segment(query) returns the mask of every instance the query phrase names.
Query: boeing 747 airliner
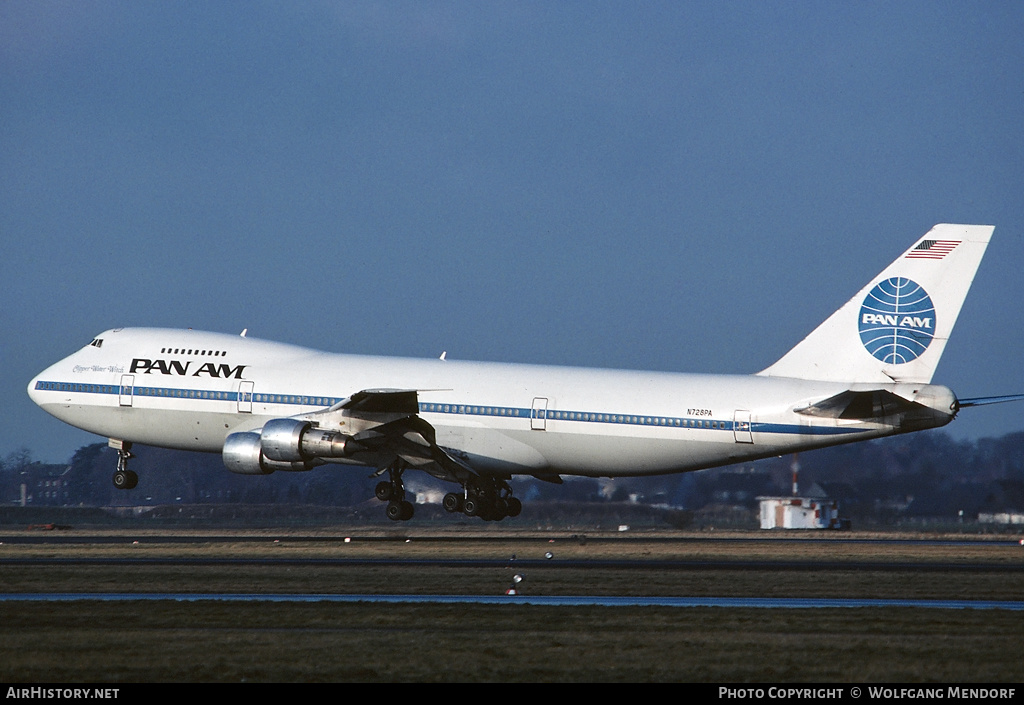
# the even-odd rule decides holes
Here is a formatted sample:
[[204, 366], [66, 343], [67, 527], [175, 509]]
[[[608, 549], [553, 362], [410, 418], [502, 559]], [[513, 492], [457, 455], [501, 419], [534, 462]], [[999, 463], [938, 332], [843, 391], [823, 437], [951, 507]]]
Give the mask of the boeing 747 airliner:
[[112, 480], [118, 488], [133, 489], [139, 478], [128, 467], [132, 444], [221, 453], [230, 472], [253, 475], [344, 465], [370, 466], [383, 477], [375, 492], [392, 520], [407, 520], [414, 514], [402, 481], [405, 471], [420, 470], [460, 487], [443, 498], [446, 510], [495, 521], [520, 513], [521, 505], [508, 483], [513, 475], [527, 475], [558, 483], [563, 475], [614, 476], [678, 473], [941, 426], [951, 421], [962, 407], [1022, 398], [1018, 396], [965, 400], [930, 382], [994, 228], [990, 226], [941, 224], [934, 227], [779, 361], [753, 376], [736, 376], [627, 371], [332, 354], [240, 336], [187, 330], [117, 328], [103, 332], [82, 349], [44, 370], [29, 384], [28, 393], [41, 408], [68, 424], [108, 438], [120, 458]]

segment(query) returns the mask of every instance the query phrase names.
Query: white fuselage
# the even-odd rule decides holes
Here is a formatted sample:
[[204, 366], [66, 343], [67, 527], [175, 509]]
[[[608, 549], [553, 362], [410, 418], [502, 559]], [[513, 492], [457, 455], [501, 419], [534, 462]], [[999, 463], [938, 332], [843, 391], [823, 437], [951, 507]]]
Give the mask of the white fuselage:
[[478, 472], [507, 474], [617, 476], [680, 472], [898, 433], [898, 423], [808, 416], [794, 411], [851, 388], [849, 384], [760, 376], [704, 375], [342, 355], [236, 336], [187, 330], [155, 329], [116, 329], [100, 335], [101, 345], [91, 344], [43, 371], [29, 384], [29, 394], [46, 412], [76, 427], [109, 438], [169, 448], [220, 452], [228, 434], [259, 429], [270, 419], [314, 413], [367, 389], [418, 390], [419, 415], [435, 428], [437, 445], [450, 450]]

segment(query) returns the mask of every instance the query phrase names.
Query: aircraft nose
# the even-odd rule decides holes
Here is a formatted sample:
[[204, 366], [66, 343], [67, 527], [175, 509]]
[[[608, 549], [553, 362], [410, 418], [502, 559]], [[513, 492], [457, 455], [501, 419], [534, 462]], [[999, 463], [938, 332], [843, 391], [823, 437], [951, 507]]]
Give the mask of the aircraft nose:
[[44, 371], [37, 375], [28, 383], [27, 390], [28, 395], [32, 401], [38, 405], [41, 405], [41, 392], [43, 380], [45, 379], [45, 371]]
[[56, 373], [56, 369], [61, 363], [57, 363], [48, 367], [31, 379], [27, 386], [27, 393], [31, 400], [39, 406], [43, 405], [48, 384], [54, 381], [60, 377]]

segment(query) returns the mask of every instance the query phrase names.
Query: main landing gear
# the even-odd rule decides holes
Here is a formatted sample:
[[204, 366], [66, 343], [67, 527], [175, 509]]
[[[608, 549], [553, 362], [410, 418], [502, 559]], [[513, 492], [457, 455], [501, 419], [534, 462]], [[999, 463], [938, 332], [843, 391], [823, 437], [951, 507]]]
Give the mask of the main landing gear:
[[[443, 500], [443, 508], [450, 513], [459, 512], [488, 521], [499, 521], [508, 517], [517, 517], [522, 509], [522, 501], [512, 496], [511, 488], [506, 481], [490, 477], [475, 477], [465, 483], [462, 492], [454, 492], [446, 494]], [[406, 500], [404, 485], [402, 480], [403, 468], [387, 468], [389, 479], [378, 483], [375, 489], [375, 495], [379, 500], [387, 502], [386, 514], [392, 521], [403, 521], [411, 519], [414, 513], [414, 505]]]
[[135, 472], [128, 469], [128, 460], [134, 456], [130, 451], [131, 443], [127, 442], [122, 442], [117, 450], [118, 455], [117, 466], [112, 479], [114, 485], [117, 489], [126, 490], [134, 489], [138, 483], [138, 476]]
[[487, 521], [500, 521], [507, 517], [515, 517], [520, 514], [522, 507], [521, 501], [513, 496], [511, 489], [507, 482], [491, 477], [477, 477], [467, 482], [462, 493], [450, 492], [443, 498], [443, 507], [450, 513], [461, 512], [469, 516], [475, 516]]
[[390, 480], [382, 481], [375, 487], [375, 495], [379, 500], [387, 502], [386, 513], [387, 517], [394, 521], [405, 521], [411, 519], [414, 514], [413, 504], [405, 499], [405, 492], [402, 480], [402, 469], [388, 468]]

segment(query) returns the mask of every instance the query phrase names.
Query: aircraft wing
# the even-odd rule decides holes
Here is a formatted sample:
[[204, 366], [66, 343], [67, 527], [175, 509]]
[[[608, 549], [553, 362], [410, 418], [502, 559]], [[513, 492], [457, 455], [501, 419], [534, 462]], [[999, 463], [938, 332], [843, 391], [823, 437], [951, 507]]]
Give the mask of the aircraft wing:
[[444, 481], [462, 482], [479, 474], [437, 445], [434, 427], [416, 414], [370, 427], [354, 435], [352, 440], [360, 450], [353, 453], [352, 459], [381, 469], [395, 466], [401, 461], [409, 468], [422, 470]]
[[346, 409], [352, 411], [371, 413], [389, 413], [412, 414], [418, 413], [418, 390], [394, 389], [369, 389], [360, 391], [332, 407], [331, 410]]
[[419, 416], [418, 390], [398, 389], [369, 389], [360, 391], [332, 407], [324, 415], [345, 417], [347, 426], [357, 431], [351, 436], [349, 458], [361, 463], [383, 469], [402, 465], [427, 472], [441, 480], [463, 482], [479, 473], [437, 445], [434, 426]]

